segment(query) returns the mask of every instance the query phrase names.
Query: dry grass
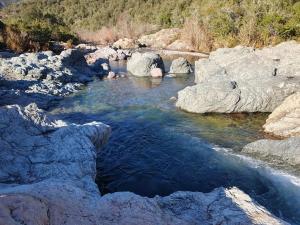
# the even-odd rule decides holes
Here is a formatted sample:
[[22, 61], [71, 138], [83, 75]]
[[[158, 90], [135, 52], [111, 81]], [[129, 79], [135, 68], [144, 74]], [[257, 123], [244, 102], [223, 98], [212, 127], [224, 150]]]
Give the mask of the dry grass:
[[118, 18], [115, 28], [114, 28], [117, 32], [120, 38], [130, 38], [134, 39], [138, 38], [142, 35], [148, 34], [158, 30], [159, 28], [159, 26], [146, 23], [140, 23], [136, 22], [132, 19], [128, 13], [122, 13]]
[[77, 32], [79, 39], [85, 42], [97, 44], [104, 45], [111, 43], [112, 43], [117, 40], [118, 40], [118, 36], [114, 29], [103, 27], [103, 28], [97, 31], [90, 31], [82, 30]]
[[185, 21], [182, 31], [181, 39], [185, 41], [191, 45], [195, 50], [206, 52], [210, 52], [213, 48], [213, 38], [212, 36], [208, 30], [203, 24], [199, 22], [197, 18], [191, 17]]
[[124, 13], [119, 16], [115, 26], [111, 27], [103, 27], [97, 31], [88, 31], [82, 30], [77, 33], [79, 38], [83, 41], [91, 43], [104, 45], [113, 43], [114, 42], [121, 38], [127, 38], [136, 39], [142, 35], [150, 33], [158, 30], [158, 26], [149, 24], [141, 23], [134, 22], [131, 18], [127, 13]]

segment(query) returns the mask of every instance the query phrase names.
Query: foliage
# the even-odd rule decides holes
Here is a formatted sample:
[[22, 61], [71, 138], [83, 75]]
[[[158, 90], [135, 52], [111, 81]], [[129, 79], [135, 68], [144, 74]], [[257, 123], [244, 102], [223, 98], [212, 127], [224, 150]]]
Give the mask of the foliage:
[[6, 27], [4, 35], [6, 37], [7, 45], [11, 45], [13, 41], [14, 48], [16, 48], [18, 42], [20, 42], [19, 49], [18, 47], [17, 51], [27, 50], [25, 46], [28, 44], [20, 44], [26, 42], [36, 43], [36, 45], [45, 46], [49, 44], [49, 41], [71, 41], [73, 42], [77, 40], [75, 36], [59, 17], [53, 14], [43, 12], [36, 8], [28, 8], [24, 8], [19, 14], [14, 14], [14, 16], [9, 16], [5, 21]]
[[124, 36], [135, 36], [133, 30], [137, 27], [155, 25], [161, 28], [190, 26], [187, 21], [191, 21], [199, 27], [199, 32], [205, 32], [205, 34], [195, 37], [196, 33], [194, 28], [190, 35], [195, 36], [189, 39], [194, 41], [200, 46], [198, 41], [207, 39], [213, 43], [213, 47], [232, 46], [238, 44], [261, 46], [276, 43], [280, 41], [292, 39], [298, 39], [300, 32], [300, 4], [299, 0], [27, 0], [17, 4], [11, 5], [2, 12], [6, 17], [5, 21], [14, 24], [31, 33], [37, 39], [66, 39], [71, 38], [70, 33], [70, 29], [74, 32], [81, 30], [94, 32], [101, 30], [104, 26], [110, 28], [116, 26], [124, 15], [129, 22], [125, 22], [127, 27]]

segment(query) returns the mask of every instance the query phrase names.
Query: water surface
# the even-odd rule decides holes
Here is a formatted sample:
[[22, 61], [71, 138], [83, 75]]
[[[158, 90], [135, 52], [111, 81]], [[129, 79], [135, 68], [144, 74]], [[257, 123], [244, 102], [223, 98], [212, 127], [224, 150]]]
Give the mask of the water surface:
[[[261, 129], [267, 116], [266, 114], [234, 115], [198, 115], [182, 112], [174, 107], [174, 102], [171, 98], [180, 90], [193, 83], [194, 78], [190, 75], [174, 78], [166, 77], [162, 80], [130, 77], [117, 80], [103, 80], [96, 79], [83, 90], [75, 95], [65, 99], [51, 112], [70, 122], [83, 123], [94, 121], [101, 121], [111, 126], [113, 131], [110, 141], [98, 156], [97, 167], [98, 173], [97, 182], [102, 194], [120, 191], [131, 191], [144, 196], [168, 195], [176, 191], [192, 191], [209, 192], [220, 186], [227, 187], [237, 186], [275, 214], [295, 224], [300, 224], [300, 193], [298, 180], [278, 171], [274, 170], [260, 162], [254, 161], [246, 157], [236, 156], [245, 144], [265, 137]], [[124, 66], [114, 65], [113, 70], [120, 72], [126, 72]]]

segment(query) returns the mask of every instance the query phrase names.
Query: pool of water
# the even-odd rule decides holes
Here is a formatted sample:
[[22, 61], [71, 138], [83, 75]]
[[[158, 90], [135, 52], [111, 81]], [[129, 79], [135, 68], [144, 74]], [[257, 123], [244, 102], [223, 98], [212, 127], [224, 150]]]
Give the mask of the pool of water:
[[[153, 79], [128, 77], [116, 80], [102, 80], [96, 79], [80, 92], [63, 100], [50, 112], [69, 122], [82, 123], [94, 121], [101, 121], [111, 126], [113, 131], [111, 139], [104, 149], [98, 154], [97, 169], [98, 173], [97, 182], [102, 194], [120, 191], [131, 191], [143, 196], [168, 195], [176, 191], [192, 191], [209, 192], [218, 187], [238, 187], [275, 214], [294, 224], [300, 224], [300, 194], [298, 178], [294, 177], [273, 169], [261, 162], [252, 160], [238, 154], [242, 147], [248, 143], [263, 138], [262, 126], [267, 116], [266, 114], [234, 115], [198, 115], [186, 113], [175, 108], [173, 98], [179, 90], [193, 83], [194, 77], [190, 75], [173, 78]], [[124, 65], [114, 64], [113, 69], [118, 72], [126, 72]]]

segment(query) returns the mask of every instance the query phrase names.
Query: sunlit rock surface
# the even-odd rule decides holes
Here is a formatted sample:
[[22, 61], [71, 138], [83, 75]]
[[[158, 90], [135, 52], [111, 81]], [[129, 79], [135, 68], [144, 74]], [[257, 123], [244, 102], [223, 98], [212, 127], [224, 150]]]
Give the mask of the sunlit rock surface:
[[180, 37], [181, 30], [177, 28], [173, 28], [169, 29], [163, 29], [153, 34], [145, 35], [144, 35], [138, 39], [138, 42], [142, 45], [153, 48], [158, 48], [158, 49], [167, 47], [176, 40]]
[[298, 92], [294, 94], [285, 99], [285, 101], [273, 111], [273, 112], [268, 118], [264, 127], [265, 132], [270, 133], [277, 136], [284, 137], [293, 137], [300, 136], [300, 92]]
[[270, 225], [287, 224], [269, 213], [263, 207], [259, 206], [254, 202], [245, 194], [236, 188], [228, 189], [219, 188], [208, 194], [187, 192], [178, 192], [166, 197], [159, 197], [149, 198], [143, 197], [127, 192], [109, 194], [102, 197], [88, 192], [75, 186], [62, 182], [58, 183], [50, 181], [38, 183], [30, 185], [22, 185], [14, 187], [8, 187], [1, 189], [0, 202], [0, 224], [9, 224], [8, 222], [22, 221], [26, 224], [49, 224], [58, 225], [62, 224], [71, 225], [93, 225], [98, 224], [117, 225], [137, 225], [144, 224], [155, 225], [159, 224], [164, 225], [170, 224], [183, 225], [197, 224], [201, 225], [220, 224], [259, 224]]
[[92, 189], [97, 190], [94, 183], [94, 178], [96, 175], [96, 155], [97, 151], [107, 140], [110, 132], [110, 128], [102, 123], [94, 123], [82, 125], [67, 124], [62, 121], [52, 119], [44, 114], [43, 111], [39, 110], [35, 104], [31, 104], [24, 108], [17, 105], [2, 107], [0, 110], [0, 125], [2, 131], [0, 135], [1, 156], [0, 161], [0, 182], [5, 183], [28, 184], [48, 179], [59, 179], [63, 181], [71, 180], [88, 189]]
[[113, 47], [123, 49], [130, 49], [137, 48], [139, 47], [139, 43], [133, 39], [127, 38], [123, 38], [113, 43]]
[[265, 48], [261, 50], [239, 46], [235, 48], [223, 48], [211, 53], [208, 59], [201, 59], [195, 63], [195, 86], [188, 87], [178, 93], [178, 100], [176, 106], [189, 112], [199, 113], [214, 112], [223, 113], [246, 112], [271, 112], [285, 100], [286, 98], [300, 89], [300, 75], [299, 71], [300, 59], [300, 45], [295, 42], [287, 42], [273, 47]]

